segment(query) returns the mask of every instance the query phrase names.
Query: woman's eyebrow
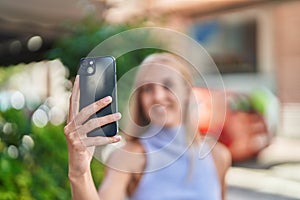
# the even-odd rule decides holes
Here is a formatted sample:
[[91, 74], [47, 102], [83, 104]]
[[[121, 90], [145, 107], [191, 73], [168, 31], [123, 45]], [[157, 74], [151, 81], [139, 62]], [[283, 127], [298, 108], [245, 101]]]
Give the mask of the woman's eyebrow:
[[173, 81], [173, 79], [169, 78], [165, 78], [163, 81], [163, 83], [167, 83], [165, 82], [172, 83]]

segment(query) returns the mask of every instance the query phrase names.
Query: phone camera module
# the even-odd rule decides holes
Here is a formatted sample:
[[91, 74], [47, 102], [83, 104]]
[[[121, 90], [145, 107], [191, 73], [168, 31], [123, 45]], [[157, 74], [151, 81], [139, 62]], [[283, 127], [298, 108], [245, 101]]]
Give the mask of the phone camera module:
[[96, 71], [95, 65], [95, 61], [91, 58], [84, 58], [86, 59], [82, 59], [80, 65], [80, 69], [79, 73], [82, 75], [89, 76], [93, 75]]
[[82, 63], [82, 67], [87, 68], [89, 65], [87, 60], [84, 60]]
[[93, 74], [94, 70], [95, 69], [91, 66], [90, 65], [87, 69], [87, 73], [89, 74]]

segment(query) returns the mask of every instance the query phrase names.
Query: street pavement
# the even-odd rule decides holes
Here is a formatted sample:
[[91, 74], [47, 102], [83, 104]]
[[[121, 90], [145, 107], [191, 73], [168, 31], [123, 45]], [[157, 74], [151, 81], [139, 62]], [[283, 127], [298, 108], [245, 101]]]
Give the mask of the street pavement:
[[261, 152], [256, 159], [255, 159], [240, 163], [234, 163], [230, 169], [226, 177], [227, 187], [227, 192], [226, 199], [229, 200], [296, 200], [296, 199], [300, 200], [300, 139], [293, 138], [276, 137], [271, 145]]
[[237, 187], [236, 187], [231, 186], [227, 188], [227, 200], [299, 200], [299, 198], [285, 197], [287, 196], [277, 195], [271, 194], [248, 189]]

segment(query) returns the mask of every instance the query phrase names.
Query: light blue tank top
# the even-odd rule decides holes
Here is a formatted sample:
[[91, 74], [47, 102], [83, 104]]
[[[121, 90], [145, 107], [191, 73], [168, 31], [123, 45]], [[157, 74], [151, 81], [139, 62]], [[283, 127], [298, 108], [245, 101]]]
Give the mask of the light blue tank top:
[[133, 200], [221, 200], [221, 189], [219, 180], [211, 153], [202, 159], [198, 159], [199, 148], [194, 147], [188, 148], [187, 146], [184, 125], [176, 128], [163, 128], [156, 126], [151, 126], [147, 132], [143, 136], [140, 140], [145, 150], [146, 156], [146, 166], [142, 177], [133, 195], [128, 199]]

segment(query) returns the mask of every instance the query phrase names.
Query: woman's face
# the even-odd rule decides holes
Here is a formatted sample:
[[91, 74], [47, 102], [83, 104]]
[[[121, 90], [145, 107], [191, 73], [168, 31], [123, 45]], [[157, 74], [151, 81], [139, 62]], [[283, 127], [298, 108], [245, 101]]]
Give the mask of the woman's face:
[[148, 119], [154, 124], [167, 127], [172, 127], [177, 126], [182, 123], [187, 104], [188, 96], [189, 95], [188, 88], [183, 77], [179, 73], [179, 72], [172, 68], [160, 65], [154, 66], [148, 66], [143, 69], [143, 75], [141, 83], [140, 94], [140, 101], [143, 112]]

